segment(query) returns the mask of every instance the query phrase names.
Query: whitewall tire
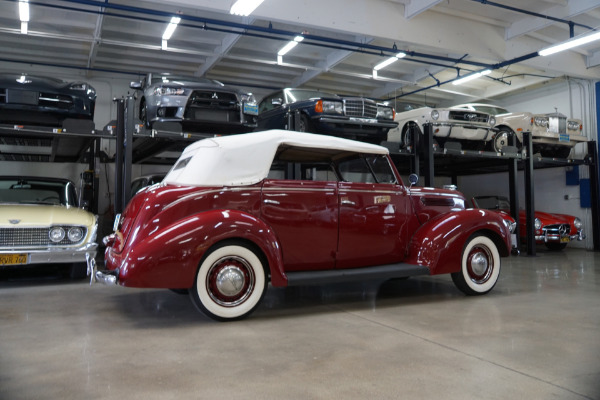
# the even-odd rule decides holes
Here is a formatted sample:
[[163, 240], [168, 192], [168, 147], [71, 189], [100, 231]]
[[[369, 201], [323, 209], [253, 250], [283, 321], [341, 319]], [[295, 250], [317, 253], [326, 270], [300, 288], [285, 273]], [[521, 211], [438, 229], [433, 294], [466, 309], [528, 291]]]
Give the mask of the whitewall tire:
[[480, 235], [475, 235], [470, 238], [465, 245], [461, 259], [461, 270], [452, 274], [452, 279], [459, 290], [468, 295], [478, 295], [485, 294], [492, 290], [498, 280], [501, 265], [499, 252], [494, 242], [486, 236]]
[[247, 316], [254, 311], [264, 296], [267, 286], [267, 278], [263, 264], [260, 258], [255, 252], [245, 245], [227, 243], [212, 249], [209, 254], [205, 256], [199, 266], [193, 288], [190, 291], [190, 297], [198, 309], [213, 319], [221, 321], [239, 320]]

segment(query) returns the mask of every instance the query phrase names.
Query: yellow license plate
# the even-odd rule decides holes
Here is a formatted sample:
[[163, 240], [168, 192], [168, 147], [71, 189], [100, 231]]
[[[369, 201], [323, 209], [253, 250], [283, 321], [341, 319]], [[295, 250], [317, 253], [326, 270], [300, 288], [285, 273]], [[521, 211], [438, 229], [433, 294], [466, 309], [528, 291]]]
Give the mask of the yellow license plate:
[[570, 238], [568, 237], [561, 237], [560, 242], [563, 243], [568, 243], [570, 240]]
[[15, 265], [26, 264], [27, 262], [27, 254], [0, 254], [0, 265]]

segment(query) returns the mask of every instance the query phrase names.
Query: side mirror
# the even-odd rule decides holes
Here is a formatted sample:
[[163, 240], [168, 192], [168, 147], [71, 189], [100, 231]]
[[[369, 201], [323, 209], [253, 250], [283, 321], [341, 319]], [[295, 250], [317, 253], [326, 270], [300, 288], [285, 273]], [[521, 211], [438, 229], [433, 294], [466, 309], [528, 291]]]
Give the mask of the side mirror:
[[413, 173], [409, 175], [408, 179], [411, 187], [417, 184], [419, 179], [418, 175], [414, 173]]
[[275, 106], [280, 106], [284, 103], [283, 102], [281, 98], [274, 98], [273, 100], [272, 98], [271, 104]]
[[132, 81], [134, 82], [130, 82], [130, 88], [136, 89], [137, 90], [141, 90], [142, 88], [142, 83], [138, 81]]

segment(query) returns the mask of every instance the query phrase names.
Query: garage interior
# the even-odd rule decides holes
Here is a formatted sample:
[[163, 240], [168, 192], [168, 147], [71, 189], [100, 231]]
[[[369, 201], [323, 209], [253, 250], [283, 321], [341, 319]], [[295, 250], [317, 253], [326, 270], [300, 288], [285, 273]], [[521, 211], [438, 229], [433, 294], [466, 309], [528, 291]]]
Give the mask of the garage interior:
[[[141, 80], [149, 72], [208, 77], [253, 93], [258, 100], [281, 88], [304, 88], [387, 101], [399, 111], [406, 102], [440, 108], [465, 103], [494, 103], [512, 111], [557, 112], [579, 119], [592, 146], [577, 145], [567, 159], [537, 158], [533, 164], [532, 200], [527, 196], [528, 183], [523, 158], [516, 157], [518, 167], [512, 184], [507, 164], [514, 156], [466, 153], [435, 155], [433, 171], [416, 171], [433, 186], [454, 184], [467, 196], [514, 193], [523, 209], [530, 200], [536, 210], [574, 215], [582, 219], [587, 238], [557, 253], [540, 246], [522, 246], [521, 253], [504, 259], [497, 288], [485, 297], [464, 297], [446, 276], [287, 288], [270, 288], [260, 308], [247, 320], [218, 324], [198, 312], [185, 296], [166, 290], [109, 288], [66, 278], [55, 268], [0, 269], [0, 398], [15, 399], [209, 398], [408, 398], [487, 399], [526, 398], [600, 399], [600, 271], [597, 199], [592, 193], [598, 184], [597, 148], [600, 81], [600, 40], [555, 55], [539, 56], [538, 51], [600, 28], [600, 4], [594, 0], [532, 0], [522, 1], [438, 0], [300, 1], [265, 0], [248, 16], [231, 15], [232, 1], [196, 0], [137, 1], [52, 0], [31, 2], [25, 34], [19, 16], [19, 0], [1, 0], [0, 5], [0, 72], [42, 75], [89, 82], [98, 92], [92, 131], [75, 128], [59, 134], [46, 128], [0, 124], [0, 175], [67, 177], [80, 186], [87, 180], [93, 187], [90, 206], [100, 221], [98, 241], [111, 232], [114, 216], [128, 200], [123, 190], [134, 177], [168, 171], [186, 146], [208, 132], [132, 131], [132, 153], [122, 170], [114, 163], [119, 146], [116, 129], [120, 104], [135, 97], [129, 82]], [[415, 169], [411, 154], [396, 154], [403, 178]], [[174, 15], [182, 19], [168, 41], [162, 34]], [[452, 83], [459, 78], [486, 70], [492, 72], [459, 86]], [[300, 34], [304, 39], [279, 58], [280, 49]], [[375, 70], [382, 61], [396, 57], [393, 63]]]

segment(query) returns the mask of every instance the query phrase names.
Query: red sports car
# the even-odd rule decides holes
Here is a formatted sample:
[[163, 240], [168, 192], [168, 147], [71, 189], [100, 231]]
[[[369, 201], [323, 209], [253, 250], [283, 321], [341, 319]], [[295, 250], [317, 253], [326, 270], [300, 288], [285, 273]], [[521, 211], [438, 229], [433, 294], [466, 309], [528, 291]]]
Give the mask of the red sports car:
[[465, 197], [455, 190], [405, 187], [385, 147], [330, 136], [275, 130], [205, 139], [188, 146], [161, 184], [145, 188], [134, 197], [116, 222], [114, 234], [106, 237], [105, 270], [95, 272], [96, 280], [105, 283], [134, 287], [188, 290], [192, 301], [200, 311], [217, 320], [234, 320], [247, 316], [258, 306], [270, 282], [272, 286], [304, 285], [353, 280], [382, 279], [450, 273], [456, 286], [469, 296], [488, 293], [496, 284], [500, 270], [500, 257], [510, 255], [510, 232], [508, 224], [495, 212], [465, 208]]
[[[544, 244], [549, 250], [561, 250], [565, 248], [570, 241], [575, 240], [582, 241], [585, 237], [582, 221], [579, 218], [569, 215], [535, 211], [535, 239], [538, 244]], [[491, 210], [499, 210], [510, 214], [510, 202], [506, 197], [493, 195], [490, 196], [477, 196], [472, 198], [472, 203], [475, 208], [481, 208]], [[519, 213], [520, 231], [521, 240], [526, 240], [527, 236], [526, 225], [526, 211], [521, 209]]]

